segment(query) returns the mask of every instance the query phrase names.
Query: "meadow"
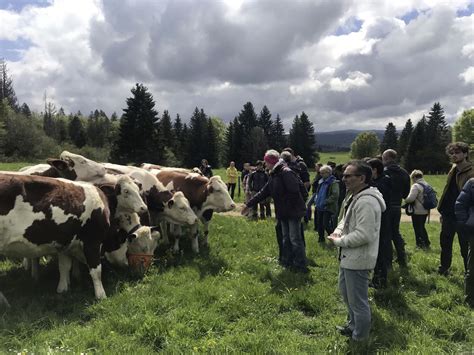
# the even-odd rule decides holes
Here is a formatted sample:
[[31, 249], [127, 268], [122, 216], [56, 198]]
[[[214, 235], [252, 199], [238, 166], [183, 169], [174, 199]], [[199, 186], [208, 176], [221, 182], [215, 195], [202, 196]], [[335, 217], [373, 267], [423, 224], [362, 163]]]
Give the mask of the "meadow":
[[[103, 274], [104, 286], [109, 298], [99, 302], [94, 300], [91, 280], [84, 267], [80, 281], [73, 281], [71, 292], [62, 296], [55, 293], [58, 276], [56, 260], [42, 261], [39, 284], [34, 282], [18, 261], [0, 259], [0, 287], [13, 307], [7, 311], [0, 310], [0, 353], [122, 353], [145, 354], [160, 352], [171, 353], [226, 352], [277, 353], [417, 353], [427, 354], [450, 353], [473, 353], [474, 325], [472, 311], [463, 304], [463, 268], [458, 244], [455, 240], [452, 274], [445, 278], [436, 273], [439, 260], [439, 222], [427, 225], [433, 248], [427, 252], [415, 249], [414, 234], [410, 223], [402, 223], [401, 230], [407, 242], [409, 265], [407, 270], [399, 269], [396, 263], [389, 276], [389, 288], [382, 290], [369, 289], [370, 301], [373, 314], [372, 333], [369, 342], [362, 347], [356, 347], [336, 332], [335, 325], [344, 324], [346, 312], [337, 289], [338, 262], [336, 249], [318, 244], [314, 233], [308, 225], [306, 235], [310, 275], [293, 274], [277, 265], [274, 220], [252, 222], [242, 217], [215, 215], [210, 231], [210, 248], [202, 248], [200, 255], [193, 255], [189, 243], [182, 243], [185, 251], [175, 256], [164, 246], [160, 246], [154, 264], [144, 277], [140, 278], [126, 270], [118, 270], [105, 266]], [[440, 176], [441, 188], [447, 176]]]
[[433, 247], [430, 251], [415, 250], [413, 232], [410, 224], [402, 222], [402, 232], [408, 242], [409, 268], [404, 272], [395, 264], [389, 278], [389, 287], [384, 290], [370, 290], [370, 301], [373, 313], [372, 336], [364, 349], [355, 348], [334, 330], [335, 325], [344, 323], [346, 312], [337, 290], [338, 263], [335, 249], [317, 244], [313, 230], [306, 231], [307, 251], [311, 271], [309, 275], [294, 274], [281, 268], [277, 262], [273, 220], [250, 222], [243, 218], [216, 215], [210, 231], [210, 247], [197, 256], [192, 255], [189, 243], [184, 243], [184, 253], [173, 255], [162, 247], [154, 264], [142, 280], [123, 270], [106, 269], [102, 275], [109, 298], [99, 302], [94, 301], [91, 282], [85, 269], [81, 281], [73, 283], [72, 292], [59, 296], [55, 292], [58, 275], [56, 263], [52, 261], [42, 266], [39, 283], [35, 284], [19, 263], [6, 260], [0, 261], [0, 285], [13, 307], [0, 316], [0, 353], [17, 352], [29, 353], [80, 352], [149, 354], [153, 352], [188, 353], [202, 352], [301, 353], [337, 353], [358, 352], [421, 353], [425, 354], [470, 352], [474, 341], [472, 315], [463, 302], [463, 268], [456, 244], [452, 276], [442, 277], [436, 273], [439, 254], [439, 224], [433, 222], [427, 226]]

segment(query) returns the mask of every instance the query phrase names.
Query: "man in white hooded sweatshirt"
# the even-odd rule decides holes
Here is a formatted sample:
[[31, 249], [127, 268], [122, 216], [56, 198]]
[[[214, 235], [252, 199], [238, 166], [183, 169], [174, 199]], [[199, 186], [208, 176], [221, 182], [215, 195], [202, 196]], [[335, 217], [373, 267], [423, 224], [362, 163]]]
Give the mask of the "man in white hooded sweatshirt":
[[381, 214], [386, 208], [382, 195], [377, 188], [369, 187], [372, 171], [371, 167], [363, 161], [355, 160], [348, 163], [343, 175], [343, 180], [346, 186], [348, 196], [345, 200], [343, 217], [334, 232], [327, 238], [340, 248], [339, 290], [348, 309], [348, 324], [336, 327], [342, 335], [348, 336], [357, 341], [368, 339], [371, 323], [371, 315], [368, 296], [369, 272], [374, 269], [378, 253], [379, 233], [381, 222]]

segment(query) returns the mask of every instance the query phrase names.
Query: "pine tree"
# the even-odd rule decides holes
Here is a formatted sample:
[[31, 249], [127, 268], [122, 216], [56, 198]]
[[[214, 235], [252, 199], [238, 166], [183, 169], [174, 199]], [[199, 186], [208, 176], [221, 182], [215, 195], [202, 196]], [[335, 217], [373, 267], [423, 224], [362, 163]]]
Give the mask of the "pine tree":
[[446, 156], [445, 151], [446, 146], [451, 142], [451, 136], [445, 120], [444, 111], [439, 102], [437, 102], [432, 107], [428, 115], [426, 131], [426, 141], [430, 149], [430, 154], [424, 158], [430, 168], [430, 172], [447, 172], [451, 166]]
[[252, 102], [247, 102], [244, 106], [243, 110], [239, 114], [238, 118], [239, 126], [239, 130], [242, 134], [241, 157], [244, 162], [250, 162], [254, 159], [251, 147], [251, 143], [252, 145], [250, 134], [253, 128], [257, 126], [257, 116], [254, 109]]
[[208, 150], [206, 146], [207, 142], [208, 130], [208, 123], [207, 117], [202, 109], [200, 110], [196, 107], [192, 116], [189, 123], [188, 134], [188, 138], [186, 150], [185, 161], [186, 166], [191, 167], [199, 166], [202, 159], [207, 159]]
[[286, 140], [284, 128], [281, 120], [279, 114], [277, 114], [277, 116], [273, 125], [272, 129], [272, 133], [269, 145], [271, 149], [274, 149], [280, 152], [283, 149], [288, 145]]
[[172, 150], [174, 154], [176, 159], [182, 166], [183, 162], [184, 155], [183, 132], [183, 125], [180, 117], [178, 113], [174, 122], [172, 127], [173, 137], [175, 138], [173, 143]]
[[205, 156], [212, 168], [216, 168], [219, 166], [218, 163], [219, 162], [218, 157], [218, 148], [217, 150], [218, 143], [218, 139], [217, 132], [214, 126], [212, 119], [208, 117], [207, 127], [206, 142], [201, 142], [206, 148]]
[[258, 117], [257, 121], [257, 125], [263, 129], [264, 134], [266, 138], [267, 143], [270, 142], [272, 134], [272, 130], [273, 122], [271, 118], [271, 114], [267, 106], [264, 106], [261, 111]]
[[410, 172], [415, 169], [419, 169], [426, 173], [431, 170], [430, 169], [426, 162], [426, 155], [429, 154], [430, 149], [427, 140], [427, 122], [425, 116], [423, 115], [422, 119], [417, 123], [410, 137], [406, 152], [402, 160], [403, 165], [408, 172]]
[[302, 112], [301, 116], [296, 116], [293, 121], [289, 136], [289, 145], [294, 151], [296, 155], [300, 155], [308, 166], [313, 166], [315, 161], [315, 148], [316, 144], [315, 137], [314, 127], [312, 123], [309, 119], [305, 112]]
[[137, 83], [135, 87], [131, 90], [133, 96], [127, 99], [127, 108], [123, 109], [124, 113], [120, 122], [119, 137], [114, 146], [111, 157], [113, 161], [121, 163], [141, 163], [145, 162], [154, 163], [160, 163], [163, 158], [163, 146], [159, 140], [159, 121], [157, 111], [154, 109], [155, 103], [152, 95], [144, 85]]
[[399, 156], [402, 161], [403, 156], [405, 156], [409, 141], [413, 131], [413, 125], [411, 119], [407, 119], [405, 126], [400, 135], [398, 143], [398, 149], [397, 151]]
[[30, 118], [31, 118], [32, 114], [30, 109], [28, 105], [25, 103], [24, 102], [20, 108], [20, 113], [24, 115], [25, 117]]
[[380, 145], [380, 151], [382, 154], [385, 150], [390, 149], [396, 150], [398, 153], [398, 135], [396, 131], [396, 128], [392, 122], [389, 122], [386, 127], [384, 135], [382, 141]]
[[12, 79], [8, 74], [7, 64], [4, 59], [0, 59], [0, 102], [2, 102], [5, 98], [7, 103], [16, 113], [20, 111], [17, 98], [13, 87], [13, 83]]
[[68, 128], [69, 136], [73, 144], [79, 148], [82, 148], [86, 143], [86, 132], [82, 122], [80, 118], [76, 115], [75, 115], [71, 121], [69, 123]]
[[160, 125], [162, 141], [163, 145], [166, 147], [172, 148], [175, 140], [174, 135], [172, 129], [171, 117], [170, 116], [168, 110], [164, 110], [163, 113], [162, 117], [160, 121]]

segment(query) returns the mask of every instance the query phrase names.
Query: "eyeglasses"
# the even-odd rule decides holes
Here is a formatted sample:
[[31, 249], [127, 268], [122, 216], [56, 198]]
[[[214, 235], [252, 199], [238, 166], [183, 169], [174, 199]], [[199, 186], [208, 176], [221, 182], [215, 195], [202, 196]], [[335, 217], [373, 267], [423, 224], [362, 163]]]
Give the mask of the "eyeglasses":
[[349, 178], [353, 176], [363, 176], [360, 174], [343, 174], [342, 177], [347, 179], [348, 178]]

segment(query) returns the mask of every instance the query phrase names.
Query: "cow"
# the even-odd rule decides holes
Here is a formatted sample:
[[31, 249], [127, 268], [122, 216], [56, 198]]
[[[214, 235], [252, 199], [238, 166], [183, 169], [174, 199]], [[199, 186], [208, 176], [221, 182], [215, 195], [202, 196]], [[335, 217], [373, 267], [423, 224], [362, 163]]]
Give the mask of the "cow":
[[[36, 258], [47, 255], [58, 254], [60, 278], [57, 289], [58, 293], [66, 292], [69, 287], [69, 273], [72, 262], [72, 256], [86, 263], [93, 282], [96, 299], [106, 298], [106, 294], [101, 281], [101, 246], [110, 231], [111, 219], [109, 204], [106, 196], [100, 189], [89, 183], [27, 175], [0, 174], [0, 254], [15, 258], [19, 257]], [[129, 177], [124, 176], [119, 179], [116, 186], [117, 210], [133, 212], [145, 212], [147, 208], [139, 194], [138, 188]]]
[[203, 176], [202, 172], [201, 171], [198, 167], [195, 167], [191, 169], [182, 168], [174, 167], [166, 167], [149, 163], [141, 163], [140, 168], [156, 173], [158, 171], [172, 171], [188, 173], [196, 173]]
[[[159, 181], [169, 189], [173, 189], [178, 191], [182, 191], [189, 201], [195, 213], [204, 225], [204, 244], [207, 244], [208, 238], [209, 223], [213, 212], [224, 212], [233, 210], [236, 206], [229, 193], [225, 184], [222, 180], [220, 176], [214, 176], [209, 179], [198, 174], [173, 171], [159, 171], [155, 173]], [[192, 226], [192, 248], [195, 253], [199, 253], [198, 234], [198, 225], [197, 223]], [[179, 238], [175, 238], [174, 252], [179, 251]]]
[[178, 193], [172, 192], [168, 189], [159, 181], [155, 175], [143, 169], [137, 167], [106, 163], [102, 163], [108, 173], [112, 173], [125, 174], [133, 178], [140, 183], [146, 197], [151, 219], [151, 224], [154, 225], [164, 221], [179, 225], [194, 225], [198, 220], [187, 199], [183, 193]]

